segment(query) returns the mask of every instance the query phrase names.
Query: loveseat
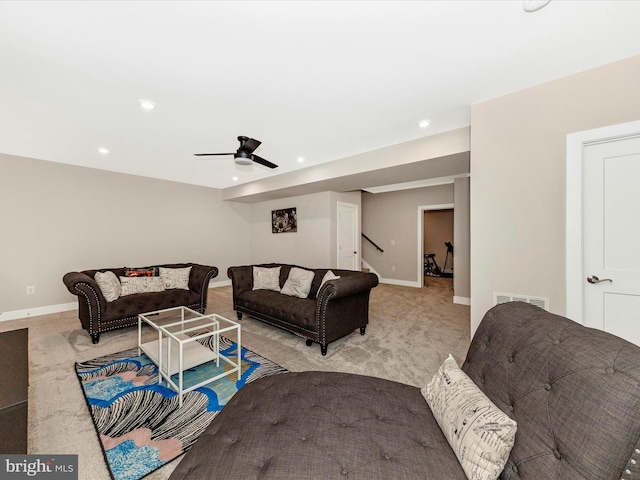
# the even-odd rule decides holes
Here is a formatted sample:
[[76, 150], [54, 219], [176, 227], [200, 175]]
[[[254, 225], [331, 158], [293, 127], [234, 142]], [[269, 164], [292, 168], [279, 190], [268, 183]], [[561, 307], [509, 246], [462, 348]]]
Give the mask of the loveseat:
[[217, 276], [219, 270], [215, 267], [191, 263], [180, 263], [178, 264], [168, 264], [142, 268], [136, 270], [153, 270], [157, 272], [160, 268], [173, 269], [183, 269], [191, 267], [187, 288], [171, 288], [121, 296], [111, 301], [107, 301], [103, 292], [95, 279], [96, 273], [112, 272], [118, 279], [125, 276], [126, 267], [70, 272], [64, 275], [63, 281], [70, 293], [78, 296], [78, 315], [84, 329], [88, 331], [94, 344], [98, 343], [102, 332], [137, 324], [138, 314], [179, 306], [185, 306], [201, 313], [206, 309], [208, 296], [209, 281]]
[[[371, 273], [337, 269], [312, 269], [286, 264], [271, 263], [271, 264], [236, 266], [229, 267], [227, 273], [232, 282], [233, 306], [240, 321], [243, 313], [260, 320], [288, 331], [306, 339], [309, 346], [314, 342], [319, 343], [322, 355], [326, 355], [328, 344], [358, 329], [364, 336], [368, 320], [370, 290], [379, 284], [377, 276]], [[292, 269], [296, 269], [313, 273], [309, 291], [305, 298], [298, 297], [282, 293]], [[279, 269], [278, 291], [263, 289], [254, 289], [254, 267], [261, 269]], [[322, 282], [329, 271], [339, 278]]]
[[[514, 302], [496, 306], [488, 311], [475, 334], [462, 367], [471, 380], [507, 417], [518, 422], [513, 446], [503, 452], [503, 465], [493, 477], [466, 475], [419, 387], [361, 375], [332, 372], [285, 373], [260, 379], [242, 388], [213, 420], [171, 475], [169, 480], [192, 480], [206, 478], [249, 479], [404, 479], [455, 480], [497, 478], [504, 480], [640, 480], [640, 347], [605, 332], [588, 328], [529, 304]], [[445, 431], [465, 425], [468, 412], [464, 407], [452, 425], [444, 424]], [[468, 426], [481, 435], [492, 423]], [[478, 453], [469, 448], [467, 455]]]

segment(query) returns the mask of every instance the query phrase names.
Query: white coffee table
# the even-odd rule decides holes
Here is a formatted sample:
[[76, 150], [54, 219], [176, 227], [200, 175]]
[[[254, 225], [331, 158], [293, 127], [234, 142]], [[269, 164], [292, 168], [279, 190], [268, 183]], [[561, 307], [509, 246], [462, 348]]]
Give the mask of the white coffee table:
[[[236, 373], [239, 379], [241, 375], [241, 329], [238, 323], [216, 314], [205, 315], [183, 306], [138, 314], [138, 345], [139, 353], [144, 352], [158, 368], [158, 384], [164, 380], [179, 394], [179, 406], [182, 406], [183, 394], [210, 383], [223, 377]], [[225, 369], [221, 372], [194, 385], [184, 385], [184, 371], [211, 361], [216, 361], [216, 367], [220, 367], [220, 361], [226, 362], [231, 368]], [[237, 356], [225, 356], [219, 352], [220, 333], [236, 333]], [[144, 323], [157, 330], [158, 340], [142, 343], [142, 327]], [[212, 337], [214, 349], [209, 348], [196, 341]], [[172, 378], [177, 374], [177, 383]]]

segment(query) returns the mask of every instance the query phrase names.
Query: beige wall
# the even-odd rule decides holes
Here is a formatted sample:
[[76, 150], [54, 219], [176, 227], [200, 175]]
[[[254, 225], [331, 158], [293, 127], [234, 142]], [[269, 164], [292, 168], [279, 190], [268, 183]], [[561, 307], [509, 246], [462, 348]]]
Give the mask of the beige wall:
[[[0, 312], [37, 311], [38, 307], [49, 309], [75, 302], [62, 283], [62, 277], [67, 271], [122, 266], [140, 266], [173, 262], [194, 262], [215, 265], [221, 270], [214, 282], [227, 282], [226, 271], [229, 266], [254, 262], [280, 261], [314, 267], [335, 267], [337, 262], [336, 212], [338, 201], [361, 205], [361, 192], [326, 192], [255, 204], [223, 201], [219, 190], [8, 155], [0, 154], [0, 219], [4, 228], [0, 248]], [[271, 209], [296, 207], [298, 212], [298, 233], [271, 234]], [[36, 286], [36, 295], [26, 295], [25, 286]]]
[[471, 179], [468, 177], [455, 179], [454, 184], [454, 196], [455, 200], [454, 221], [454, 266], [455, 270], [454, 281], [454, 302], [469, 305], [471, 296], [470, 277], [470, 186]]
[[[214, 281], [227, 281], [226, 268], [230, 265], [248, 261], [249, 255], [249, 205], [221, 201], [219, 190], [26, 158], [0, 154], [0, 219], [2, 223], [0, 254], [0, 312], [15, 311], [74, 302], [76, 297], [67, 292], [61, 278], [67, 271], [124, 266], [139, 266], [175, 262], [195, 262], [217, 266], [221, 272]], [[36, 287], [36, 295], [26, 295], [25, 288], [28, 284]]]
[[[318, 193], [250, 204], [251, 214], [251, 232], [250, 237], [251, 263], [280, 262], [300, 265], [312, 268], [330, 267], [335, 268], [337, 261], [336, 245], [337, 241], [336, 222], [337, 202], [342, 201], [360, 206], [360, 192], [345, 193], [329, 192]], [[271, 210], [295, 207], [297, 212], [298, 226], [297, 232], [273, 234], [271, 228]]]
[[640, 55], [616, 63], [583, 72], [471, 106], [471, 327], [474, 332], [487, 309], [492, 306], [492, 291], [548, 297], [551, 311], [564, 315], [566, 306], [565, 257], [565, 233], [566, 135], [571, 133], [640, 119]]

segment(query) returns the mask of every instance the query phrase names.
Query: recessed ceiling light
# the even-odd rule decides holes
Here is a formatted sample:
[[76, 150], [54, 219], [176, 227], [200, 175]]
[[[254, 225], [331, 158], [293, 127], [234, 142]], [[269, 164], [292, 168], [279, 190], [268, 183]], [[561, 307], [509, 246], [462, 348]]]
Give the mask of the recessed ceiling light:
[[232, 178], [232, 179], [234, 182], [239, 180], [240, 179], [236, 176], [235, 176], [233, 177]]
[[429, 126], [430, 123], [429, 120], [422, 120], [418, 122], [418, 126], [421, 128], [425, 128]]
[[304, 162], [304, 158], [302, 157], [298, 157], [297, 160], [299, 163], [303, 163]]
[[152, 101], [144, 99], [141, 99], [137, 101], [141, 107], [146, 110], [154, 110], [156, 106]]
[[106, 148], [104, 147], [100, 147], [97, 149], [100, 154], [105, 155], [109, 154], [109, 150]]

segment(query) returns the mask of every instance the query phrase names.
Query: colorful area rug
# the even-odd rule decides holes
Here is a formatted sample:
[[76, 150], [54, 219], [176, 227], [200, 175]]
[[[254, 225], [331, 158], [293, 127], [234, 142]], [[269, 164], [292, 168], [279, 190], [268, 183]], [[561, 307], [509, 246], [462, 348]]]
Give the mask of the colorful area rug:
[[[284, 368], [242, 347], [242, 373], [239, 380], [235, 373], [183, 395], [183, 406], [178, 408], [178, 394], [165, 384], [158, 385], [157, 368], [145, 354], [138, 355], [138, 348], [76, 364], [75, 369], [79, 379], [97, 432], [99, 436], [108, 468], [114, 480], [138, 480], [184, 453], [192, 446], [211, 421], [235, 393], [246, 384], [261, 377], [288, 372]], [[212, 361], [184, 372], [185, 385], [196, 385], [206, 376], [210, 378], [223, 371], [227, 363], [221, 360], [219, 368]], [[237, 355], [237, 344], [221, 336], [220, 341], [220, 351], [226, 356]]]

